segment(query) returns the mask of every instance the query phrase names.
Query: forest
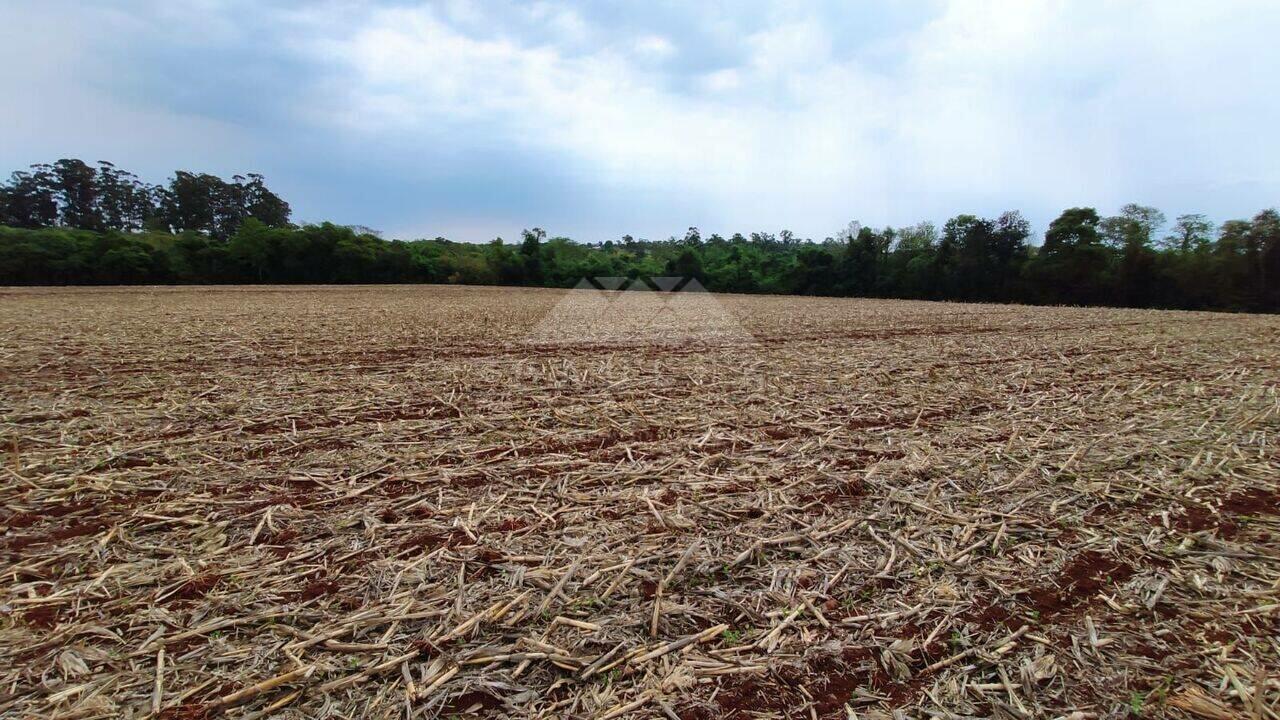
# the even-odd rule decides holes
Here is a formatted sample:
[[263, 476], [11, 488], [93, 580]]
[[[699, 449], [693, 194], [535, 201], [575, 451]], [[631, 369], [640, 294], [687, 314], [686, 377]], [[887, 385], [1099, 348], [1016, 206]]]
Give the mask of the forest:
[[697, 228], [660, 241], [627, 236], [601, 242], [577, 242], [533, 227], [513, 242], [465, 243], [446, 239], [388, 240], [365, 227], [330, 224], [292, 224], [290, 205], [268, 188], [261, 174], [236, 175], [229, 181], [210, 174], [178, 171], [164, 185], [151, 185], [109, 163], [64, 159], [14, 173], [0, 188], [0, 285], [299, 283], [437, 283], [569, 287], [588, 277], [691, 276], [711, 291], [730, 292], [1275, 312], [1280, 309], [1280, 214], [1273, 208], [1216, 225], [1202, 214], [1180, 214], [1171, 222], [1157, 209], [1130, 203], [1109, 217], [1088, 206], [1065, 209], [1039, 238], [1019, 211], [1008, 211], [992, 219], [960, 213], [939, 227], [930, 222], [877, 229], [854, 223], [824, 240], [801, 239], [788, 231], [703, 235]]

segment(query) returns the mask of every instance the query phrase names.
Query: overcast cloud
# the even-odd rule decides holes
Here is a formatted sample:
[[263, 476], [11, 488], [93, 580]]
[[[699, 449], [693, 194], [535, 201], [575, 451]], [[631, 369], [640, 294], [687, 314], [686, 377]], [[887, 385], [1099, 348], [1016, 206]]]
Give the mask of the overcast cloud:
[[108, 159], [155, 182], [182, 168], [224, 174], [257, 170], [294, 206], [296, 220], [369, 225], [396, 237], [517, 238], [520, 228], [536, 225], [583, 240], [677, 235], [693, 224], [705, 233], [786, 229], [821, 239], [853, 219], [877, 226], [1020, 209], [1041, 229], [1065, 206], [1093, 205], [1108, 214], [1127, 201], [1155, 205], [1170, 215], [1202, 211], [1221, 221], [1280, 204], [1280, 42], [1280, 4], [1272, 0], [1045, 0], [787, 3], [441, 2], [437, 3], [165, 2], [0, 2], [0, 171], [64, 157]]

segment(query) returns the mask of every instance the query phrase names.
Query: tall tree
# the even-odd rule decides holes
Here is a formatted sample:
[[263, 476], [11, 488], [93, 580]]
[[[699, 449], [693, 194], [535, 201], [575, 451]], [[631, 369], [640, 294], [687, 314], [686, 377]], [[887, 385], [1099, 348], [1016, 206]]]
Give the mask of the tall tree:
[[153, 189], [145, 185], [133, 174], [120, 170], [108, 161], [99, 161], [95, 181], [98, 214], [105, 228], [126, 231], [137, 231], [142, 229], [148, 220], [157, 213], [153, 203]]
[[1274, 209], [1269, 209], [1261, 212], [1253, 218], [1247, 238], [1246, 252], [1256, 290], [1255, 308], [1280, 306], [1280, 212]]
[[1107, 218], [1100, 223], [1101, 236], [1107, 244], [1117, 249], [1128, 247], [1150, 247], [1158, 230], [1165, 224], [1165, 216], [1158, 209], [1130, 203], [1122, 206], [1118, 215]]
[[1115, 278], [1116, 284], [1116, 296], [1123, 304], [1133, 306], [1149, 306], [1156, 300], [1159, 291], [1156, 267], [1156, 257], [1152, 249], [1153, 238], [1165, 222], [1165, 216], [1158, 209], [1134, 204], [1124, 205], [1117, 216], [1109, 217], [1101, 222], [1102, 234], [1108, 246], [1120, 251], [1120, 259]]
[[161, 210], [168, 225], [174, 232], [191, 231], [212, 233], [215, 221], [216, 205], [215, 197], [221, 190], [223, 183], [219, 178], [206, 174], [197, 174], [179, 170], [162, 193]]
[[253, 217], [267, 227], [287, 227], [290, 210], [289, 205], [268, 189], [261, 175], [237, 176], [229, 183], [214, 175], [177, 171], [167, 187], [160, 190], [160, 211], [166, 225], [174, 232], [191, 231], [201, 232], [220, 240], [225, 240], [233, 235], [246, 218]]
[[37, 228], [54, 226], [58, 221], [59, 211], [54, 176], [50, 165], [32, 165], [30, 172], [16, 171], [11, 176], [10, 182], [0, 190], [0, 212], [3, 212], [3, 224], [23, 228]]
[[1039, 300], [1057, 303], [1090, 304], [1107, 302], [1109, 294], [1111, 253], [1108, 248], [1101, 244], [1098, 228], [1101, 219], [1095, 209], [1087, 206], [1067, 209], [1051, 223], [1046, 233], [1042, 250], [1033, 262], [1029, 263], [1026, 271]]
[[1031, 223], [1019, 212], [1015, 210], [1002, 213], [994, 222], [991, 243], [991, 259], [994, 269], [993, 285], [988, 295], [990, 299], [1001, 300], [1009, 300], [1015, 298], [1017, 291], [1016, 286], [1029, 254], [1028, 240], [1031, 234]]
[[244, 177], [236, 176], [237, 184], [240, 185], [239, 196], [243, 209], [243, 216], [254, 218], [268, 227], [278, 228], [288, 226], [291, 212], [290, 205], [267, 187], [263, 175], [255, 173], [250, 173]]
[[1096, 209], [1088, 207], [1078, 207], [1066, 210], [1051, 223], [1046, 233], [1043, 247], [1046, 252], [1051, 253], [1063, 248], [1096, 244], [1099, 240], [1098, 226], [1100, 219]]
[[923, 222], [916, 225], [899, 229], [896, 242], [886, 258], [888, 281], [891, 294], [900, 297], [922, 298], [929, 297], [932, 289], [937, 285], [934, 259], [938, 238], [937, 228], [931, 223]]
[[59, 207], [59, 220], [61, 225], [72, 228], [91, 230], [101, 230], [105, 228], [98, 204], [97, 180], [95, 169], [78, 159], [59, 159], [52, 167], [55, 191]]
[[889, 240], [884, 235], [853, 221], [836, 236], [843, 240], [842, 274], [844, 278], [844, 292], [856, 296], [873, 296], [879, 294], [881, 271]]
[[1163, 246], [1183, 253], [1198, 252], [1207, 249], [1212, 241], [1214, 229], [1214, 224], [1202, 214], [1185, 214], [1177, 217], [1171, 229], [1171, 233], [1164, 239]]
[[542, 242], [546, 236], [546, 231], [536, 227], [531, 230], [527, 229], [522, 231], [521, 253], [523, 260], [525, 281], [531, 284], [538, 285], [542, 283], [544, 278], [542, 258]]

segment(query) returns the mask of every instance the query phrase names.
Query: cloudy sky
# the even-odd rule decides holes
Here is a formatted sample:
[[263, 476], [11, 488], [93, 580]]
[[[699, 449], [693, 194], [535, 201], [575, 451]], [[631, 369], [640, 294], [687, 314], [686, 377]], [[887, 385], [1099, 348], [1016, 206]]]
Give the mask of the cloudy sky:
[[395, 237], [444, 236], [476, 242], [536, 225], [583, 240], [677, 235], [693, 224], [709, 232], [793, 229], [800, 236], [822, 238], [854, 219], [876, 226], [1019, 208], [1041, 229], [1064, 207], [1085, 204], [1109, 214], [1126, 201], [1157, 205], [1170, 216], [1197, 210], [1221, 221], [1280, 203], [1280, 3], [1273, 0], [837, 0], [830, 2], [480, 2], [300, 2], [179, 0], [0, 0], [0, 171], [67, 156], [111, 160], [154, 182], [181, 168], [224, 174], [257, 170], [295, 207], [295, 220], [368, 225]]

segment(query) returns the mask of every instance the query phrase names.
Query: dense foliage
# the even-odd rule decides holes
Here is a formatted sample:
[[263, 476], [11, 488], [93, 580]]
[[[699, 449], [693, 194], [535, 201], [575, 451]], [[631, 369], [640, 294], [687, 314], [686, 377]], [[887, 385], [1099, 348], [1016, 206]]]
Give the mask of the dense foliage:
[[482, 245], [436, 240], [385, 240], [365, 229], [326, 224], [297, 226], [289, 224], [289, 208], [256, 174], [226, 182], [212, 175], [178, 172], [167, 186], [149, 186], [103, 162], [96, 169], [74, 159], [17, 173], [0, 191], [0, 268], [0, 284], [435, 282], [569, 287], [588, 277], [691, 276], [714, 291], [1249, 310], [1280, 311], [1280, 213], [1267, 209], [1250, 220], [1231, 220], [1217, 228], [1202, 215], [1181, 215], [1170, 226], [1156, 209], [1128, 204], [1114, 217], [1101, 217], [1094, 208], [1069, 208], [1050, 224], [1041, 245], [1032, 245], [1030, 225], [1017, 211], [991, 219], [959, 214], [939, 229], [929, 223], [876, 230], [853, 223], [838, 235], [819, 242], [799, 239], [789, 232], [705, 237], [694, 227], [683, 237], [654, 242], [630, 237], [588, 245], [529, 229], [517, 245], [497, 240]]
[[82, 230], [131, 232], [147, 230], [175, 233], [191, 231], [227, 241], [249, 217], [273, 227], [288, 226], [290, 206], [267, 188], [261, 175], [234, 176], [231, 183], [215, 176], [178, 171], [166, 186], [147, 185], [132, 174], [101, 160], [96, 168], [78, 159], [63, 159], [51, 164], [33, 165], [29, 171], [14, 172], [8, 184], [0, 185], [0, 224], [21, 228], [63, 227]]

